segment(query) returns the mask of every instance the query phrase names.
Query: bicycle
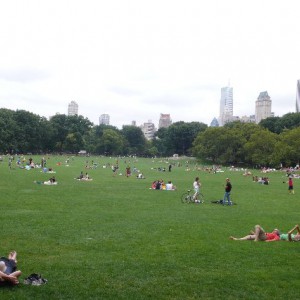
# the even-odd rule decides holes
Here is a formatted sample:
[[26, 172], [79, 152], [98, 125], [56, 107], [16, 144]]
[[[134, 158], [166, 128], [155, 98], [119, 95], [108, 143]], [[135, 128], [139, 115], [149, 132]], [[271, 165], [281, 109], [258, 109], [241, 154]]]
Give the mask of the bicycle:
[[193, 194], [191, 194], [191, 190], [187, 190], [187, 192], [183, 193], [181, 197], [182, 204], [183, 203], [204, 203], [204, 195], [201, 193], [198, 194], [198, 199], [196, 200], [200, 202], [196, 202], [193, 197]]

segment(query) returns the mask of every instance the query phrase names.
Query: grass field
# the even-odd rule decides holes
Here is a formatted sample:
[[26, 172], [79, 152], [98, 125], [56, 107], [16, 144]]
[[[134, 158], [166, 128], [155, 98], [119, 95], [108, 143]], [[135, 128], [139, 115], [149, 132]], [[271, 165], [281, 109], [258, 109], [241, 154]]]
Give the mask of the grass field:
[[[18, 251], [18, 265], [23, 273], [18, 287], [0, 289], [0, 299], [237, 299], [300, 299], [300, 243], [280, 242], [268, 243], [242, 242], [229, 240], [229, 235], [240, 236], [247, 234], [255, 224], [260, 224], [268, 231], [276, 227], [285, 232], [300, 222], [298, 194], [300, 179], [294, 179], [295, 195], [289, 195], [285, 174], [279, 171], [267, 174], [270, 179], [269, 187], [252, 182], [252, 177], [243, 176], [243, 171], [234, 171], [224, 168], [225, 172], [215, 174], [197, 170], [186, 171], [184, 161], [182, 167], [173, 167], [172, 172], [159, 172], [156, 167], [169, 167], [165, 160], [138, 159], [130, 161], [131, 169], [134, 165], [145, 173], [146, 179], [138, 180], [134, 176], [127, 178], [123, 175], [114, 176], [110, 168], [102, 168], [107, 163], [114, 163], [116, 158], [94, 157], [88, 158], [90, 164], [92, 160], [99, 165], [97, 169], [85, 170], [86, 158], [74, 157], [66, 167], [66, 157], [50, 156], [46, 163], [56, 171], [57, 186], [36, 185], [33, 180], [48, 180], [50, 174], [41, 173], [41, 169], [26, 170], [17, 168], [9, 170], [7, 157], [0, 165], [1, 221], [2, 225], [0, 251], [2, 256], [13, 250]], [[192, 187], [192, 183], [196, 176], [200, 177], [206, 202], [202, 204], [182, 204], [180, 198], [183, 192]], [[225, 177], [230, 177], [233, 186], [232, 195], [236, 205], [230, 207], [209, 203], [223, 198]], [[172, 181], [177, 187], [177, 191], [162, 191], [150, 190], [151, 182], [159, 178]], [[39, 287], [23, 285], [23, 279], [31, 273], [39, 273], [48, 280], [47, 284]], [[88, 172], [94, 181], [84, 182], [75, 180], [81, 171]], [[120, 172], [124, 174], [130, 159], [119, 159]], [[262, 176], [259, 171], [254, 171], [254, 175]], [[32, 157], [39, 162], [42, 157]]]

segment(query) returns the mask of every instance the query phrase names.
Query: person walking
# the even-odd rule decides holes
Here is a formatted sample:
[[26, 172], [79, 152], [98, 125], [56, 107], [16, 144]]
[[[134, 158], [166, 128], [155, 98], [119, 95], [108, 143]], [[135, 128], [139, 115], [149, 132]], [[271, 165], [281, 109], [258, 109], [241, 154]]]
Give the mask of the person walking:
[[193, 185], [194, 192], [193, 199], [195, 203], [200, 203], [200, 200], [198, 199], [200, 191], [201, 184], [199, 180], [199, 177], [196, 177], [194, 182]]
[[232, 205], [232, 203], [230, 199], [230, 195], [232, 188], [232, 186], [229, 178], [226, 178], [225, 191], [225, 192], [223, 200], [223, 205], [227, 204], [226, 203], [226, 199], [228, 205]]

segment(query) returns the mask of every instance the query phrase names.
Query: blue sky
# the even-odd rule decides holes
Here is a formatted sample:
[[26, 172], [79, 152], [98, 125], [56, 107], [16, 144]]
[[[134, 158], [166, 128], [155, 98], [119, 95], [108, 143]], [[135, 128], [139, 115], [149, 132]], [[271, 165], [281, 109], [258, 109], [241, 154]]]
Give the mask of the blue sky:
[[259, 0], [212, 0], [208, 1], [196, 0], [134, 0], [130, 1], [122, 0], [100, 1], [94, 0], [13, 0], [0, 2], [0, 108], [24, 109], [46, 117], [59, 113], [67, 113], [67, 104], [73, 100], [79, 104], [79, 113], [98, 125], [99, 114], [108, 113], [111, 117], [111, 124], [120, 127], [136, 119], [138, 125], [151, 119], [157, 126], [160, 113], [170, 113], [173, 121], [197, 121], [209, 124], [213, 118], [219, 116], [220, 88], [229, 84], [233, 87], [234, 115], [240, 116], [254, 114], [256, 99], [261, 91], [268, 91], [272, 101], [272, 111], [278, 116], [295, 111], [296, 81], [300, 78], [300, 30], [299, 21], [300, 1]]

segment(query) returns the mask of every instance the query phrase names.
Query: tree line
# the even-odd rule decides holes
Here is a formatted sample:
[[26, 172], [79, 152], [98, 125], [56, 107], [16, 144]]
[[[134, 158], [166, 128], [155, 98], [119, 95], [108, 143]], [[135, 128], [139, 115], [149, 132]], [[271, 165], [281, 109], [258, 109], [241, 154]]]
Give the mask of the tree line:
[[251, 123], [233, 122], [227, 124], [223, 127], [211, 127], [198, 135], [193, 143], [193, 154], [197, 157], [203, 159], [207, 159], [217, 164], [231, 164], [235, 165], [240, 163], [254, 167], [259, 167], [263, 166], [270, 167], [287, 167], [299, 165], [300, 153], [300, 113], [290, 113], [281, 117], [273, 117], [263, 120], [258, 124]]
[[70, 116], [63, 114], [58, 114], [48, 119], [24, 110], [12, 110], [1, 108], [0, 113], [0, 152], [13, 154], [30, 153], [36, 154], [43, 153], [77, 153], [81, 150], [85, 150], [89, 153], [97, 155], [122, 155], [155, 156], [170, 156], [174, 154], [192, 156], [217, 164], [234, 164], [241, 163], [251, 165], [277, 166], [281, 164], [286, 166], [298, 164], [299, 160], [300, 140], [300, 113], [290, 113], [280, 117], [274, 117], [263, 120], [259, 124], [235, 122], [229, 123], [222, 127], [209, 127], [205, 124], [200, 122], [177, 122], [166, 128], [161, 128], [156, 132], [153, 140], [146, 140], [140, 127], [125, 125], [120, 129], [110, 125], [95, 125], [89, 120], [80, 115]]

